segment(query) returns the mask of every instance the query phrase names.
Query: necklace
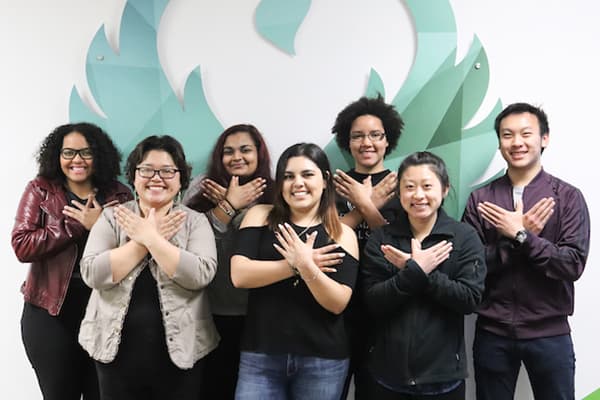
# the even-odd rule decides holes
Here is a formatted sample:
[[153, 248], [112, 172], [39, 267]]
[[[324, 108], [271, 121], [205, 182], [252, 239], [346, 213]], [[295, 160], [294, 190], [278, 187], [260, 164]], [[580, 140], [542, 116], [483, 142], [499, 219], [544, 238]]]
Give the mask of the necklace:
[[312, 226], [313, 222], [315, 222], [317, 218], [316, 214], [309, 222], [307, 226], [299, 233], [298, 232], [298, 237], [300, 237], [306, 233]]
[[[307, 232], [312, 226], [313, 222], [315, 222], [317, 218], [316, 214], [309, 222], [307, 225], [298, 235], [299, 238]], [[293, 284], [294, 287], [297, 287], [299, 283], [301, 277], [299, 272], [295, 267], [291, 266], [293, 271], [294, 271], [295, 277]]]

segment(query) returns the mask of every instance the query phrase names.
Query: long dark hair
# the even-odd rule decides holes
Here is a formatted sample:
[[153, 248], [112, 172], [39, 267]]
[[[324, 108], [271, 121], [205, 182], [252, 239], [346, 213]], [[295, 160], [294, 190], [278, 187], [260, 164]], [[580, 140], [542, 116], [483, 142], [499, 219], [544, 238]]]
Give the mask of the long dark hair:
[[[240, 177], [240, 185], [259, 177], [266, 179], [266, 189], [262, 196], [257, 200], [257, 203], [264, 204], [271, 203], [273, 196], [273, 181], [271, 171], [271, 159], [264, 139], [262, 135], [255, 126], [248, 124], [237, 124], [228, 128], [219, 136], [211, 154], [211, 158], [206, 177], [211, 179], [224, 187], [228, 187], [231, 179], [231, 175], [226, 170], [223, 164], [223, 151], [226, 140], [230, 135], [238, 133], [248, 133], [251, 137], [257, 149], [257, 167], [255, 172], [249, 177]], [[189, 207], [200, 212], [206, 212], [215, 206], [212, 202], [203, 196], [203, 191], [201, 190], [192, 197], [188, 203]]]
[[329, 162], [326, 154], [318, 145], [311, 143], [298, 143], [287, 148], [280, 157], [277, 164], [276, 171], [273, 207], [269, 214], [268, 219], [269, 226], [272, 230], [276, 229], [277, 225], [289, 221], [290, 215], [289, 205], [284, 201], [282, 193], [283, 182], [285, 177], [285, 172], [289, 159], [295, 157], [304, 157], [315, 163], [320, 170], [325, 181], [325, 186], [319, 203], [318, 213], [322, 220], [328, 234], [332, 239], [337, 240], [341, 236], [342, 228], [339, 220], [335, 202], [335, 190]]
[[84, 136], [93, 154], [93, 166], [91, 179], [94, 186], [101, 191], [106, 190], [117, 178], [119, 174], [121, 155], [111, 139], [106, 132], [99, 127], [93, 124], [85, 122], [65, 124], [57, 127], [45, 138], [40, 147], [36, 157], [38, 165], [38, 176], [60, 183], [65, 183], [66, 179], [60, 165], [60, 152], [62, 148], [64, 137], [71, 133], [79, 133]]

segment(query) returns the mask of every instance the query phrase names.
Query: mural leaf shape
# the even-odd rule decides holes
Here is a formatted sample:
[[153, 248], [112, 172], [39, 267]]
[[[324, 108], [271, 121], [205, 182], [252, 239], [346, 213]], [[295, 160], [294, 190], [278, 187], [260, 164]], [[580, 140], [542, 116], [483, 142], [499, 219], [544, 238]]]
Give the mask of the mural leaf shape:
[[[428, 150], [443, 158], [448, 168], [452, 189], [443, 207], [453, 217], [460, 218], [469, 194], [474, 188], [473, 183], [479, 179], [491, 161], [497, 148], [497, 141], [493, 126], [493, 119], [502, 107], [499, 100], [487, 116], [475, 126], [466, 128], [483, 101], [489, 83], [489, 66], [486, 54], [479, 40], [475, 37], [467, 54], [459, 64], [455, 66], [457, 37], [454, 17], [449, 2], [436, 0], [410, 0], [406, 2], [414, 20], [418, 47], [413, 66], [405, 82], [392, 101], [405, 122], [405, 128], [399, 140], [397, 148], [386, 157], [385, 164], [387, 168], [395, 170], [406, 156], [416, 151]], [[345, 170], [353, 167], [353, 160], [349, 155], [341, 152], [333, 140], [325, 147], [334, 167]], [[385, 96], [384, 85], [377, 71], [371, 69], [365, 96], [376, 96], [378, 92]]]
[[119, 55], [112, 51], [106, 39], [103, 26], [96, 34], [88, 51], [86, 65], [87, 80], [93, 97], [106, 116], [102, 117], [91, 111], [73, 87], [70, 99], [70, 120], [95, 122], [108, 132], [126, 157], [136, 144], [145, 137], [155, 134], [170, 134], [181, 142], [192, 165], [194, 175], [204, 171], [213, 144], [223, 128], [214, 115], [205, 98], [199, 66], [188, 76], [184, 89], [183, 106], [178, 100], [161, 67], [157, 50], [157, 33], [160, 19], [168, 0], [128, 0], [121, 20]]
[[257, 7], [255, 13], [255, 25], [257, 30], [264, 38], [289, 55], [295, 55], [295, 38], [298, 30], [309, 10], [311, 4], [311, 0], [289, 0], [285, 1], [277, 0], [262, 0]]

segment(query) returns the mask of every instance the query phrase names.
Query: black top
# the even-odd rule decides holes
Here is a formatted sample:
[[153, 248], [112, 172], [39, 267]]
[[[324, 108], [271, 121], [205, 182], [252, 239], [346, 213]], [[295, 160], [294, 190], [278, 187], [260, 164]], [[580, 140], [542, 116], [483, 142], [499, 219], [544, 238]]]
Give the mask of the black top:
[[[73, 279], [81, 279], [80, 267], [80, 263], [85, 247], [89, 234], [89, 230], [86, 229], [83, 235], [74, 239], [77, 246], [77, 256], [73, 271], [71, 277]], [[67, 204], [72, 207], [74, 207], [72, 201], [74, 200], [80, 203], [85, 205], [88, 200], [87, 198], [83, 199], [79, 197], [71, 191], [65, 187], [65, 192]], [[101, 204], [105, 202], [104, 196], [97, 192], [96, 196], [96, 200]], [[90, 208], [94, 208], [93, 203]]]
[[[304, 282], [300, 279], [296, 284], [296, 276], [266, 286], [249, 290], [248, 309], [242, 343], [241, 350], [271, 354], [290, 354], [335, 359], [348, 358], [348, 345], [342, 315], [336, 315], [323, 308], [315, 299]], [[272, 245], [278, 241], [268, 226], [243, 228], [239, 232], [235, 254], [240, 255], [256, 260], [279, 260], [284, 259]], [[358, 271], [358, 261], [347, 252], [342, 263], [336, 266], [337, 272], [326, 274], [334, 280], [353, 289]], [[332, 242], [321, 224], [308, 228], [306, 234], [318, 231], [314, 248], [322, 247]], [[305, 228], [291, 224], [298, 234]], [[341, 247], [334, 252], [345, 252]], [[305, 240], [304, 234], [300, 237]]]
[[[394, 221], [397, 217], [397, 215], [402, 209], [398, 198], [395, 197], [388, 202], [379, 210], [383, 217], [390, 223]], [[389, 169], [373, 174], [365, 174], [357, 172], [353, 169], [346, 172], [346, 173], [355, 180], [361, 183], [369, 176], [371, 176], [371, 182], [374, 187], [376, 185], [391, 172]], [[362, 252], [370, 234], [370, 229], [366, 221], [362, 220], [360, 224], [355, 227], [355, 230], [359, 244], [359, 248]], [[338, 195], [336, 199], [336, 204], [339, 216], [342, 217], [354, 209], [354, 205], [349, 201]]]

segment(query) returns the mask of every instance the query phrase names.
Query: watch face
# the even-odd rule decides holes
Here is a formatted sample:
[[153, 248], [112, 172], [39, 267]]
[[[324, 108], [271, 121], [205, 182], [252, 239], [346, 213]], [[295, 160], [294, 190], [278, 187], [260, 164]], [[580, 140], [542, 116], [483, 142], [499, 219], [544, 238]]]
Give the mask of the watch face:
[[526, 231], [520, 231], [516, 233], [515, 240], [521, 244], [523, 244], [525, 241], [527, 237], [527, 235]]

